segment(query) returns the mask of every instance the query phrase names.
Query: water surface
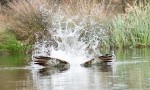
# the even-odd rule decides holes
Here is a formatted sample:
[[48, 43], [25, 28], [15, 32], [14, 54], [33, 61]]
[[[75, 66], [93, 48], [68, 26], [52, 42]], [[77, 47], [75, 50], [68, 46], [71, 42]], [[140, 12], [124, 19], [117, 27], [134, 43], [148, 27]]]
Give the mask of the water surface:
[[36, 66], [32, 66], [30, 63], [30, 56], [19, 55], [13, 56], [1, 56], [0, 59], [0, 90], [150, 90], [150, 57], [149, 52], [150, 54], [150, 49], [135, 49], [133, 50], [118, 50], [115, 52], [117, 57], [115, 62], [108, 65], [99, 66], [83, 67], [77, 64], [73, 65], [68, 69], [64, 68], [43, 68]]

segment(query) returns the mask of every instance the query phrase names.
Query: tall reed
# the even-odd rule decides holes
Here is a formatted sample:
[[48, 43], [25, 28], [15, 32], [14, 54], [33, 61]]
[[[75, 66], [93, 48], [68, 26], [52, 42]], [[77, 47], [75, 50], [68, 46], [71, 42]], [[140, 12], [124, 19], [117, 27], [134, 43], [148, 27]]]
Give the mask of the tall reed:
[[113, 26], [112, 31], [113, 43], [114, 43], [116, 47], [141, 47], [150, 46], [150, 21], [149, 23], [150, 19], [150, 11], [149, 13], [150, 8], [149, 4], [145, 6], [134, 6], [130, 8], [129, 8], [128, 12], [124, 15], [120, 15], [116, 16], [116, 17], [113, 21], [112, 28]]
[[[61, 23], [62, 28], [66, 28], [66, 21], [71, 19], [73, 21], [69, 22], [70, 27], [75, 27], [75, 25], [81, 25], [82, 22], [83, 29], [87, 30], [88, 31], [96, 30], [98, 33], [102, 28], [105, 34], [103, 35], [99, 35], [99, 41], [103, 47], [108, 47], [109, 45], [113, 45], [116, 47], [128, 47], [145, 46], [149, 46], [150, 44], [149, 29], [150, 12], [149, 14], [149, 5], [140, 7], [135, 6], [135, 7], [130, 8], [130, 9], [126, 14], [122, 15], [118, 15], [113, 19], [112, 19], [114, 7], [108, 4], [106, 7], [106, 2], [102, 2], [105, 0], [98, 1], [100, 0], [45, 0], [13, 0], [12, 2], [8, 3], [7, 7], [3, 7], [1, 13], [2, 11], [2, 16], [7, 17], [6, 24], [7, 29], [8, 29], [16, 35], [17, 39], [27, 44], [35, 42], [35, 33], [38, 33], [37, 32], [41, 34], [40, 38], [44, 38], [42, 37], [47, 34], [47, 30], [48, 30], [56, 26], [53, 21], [57, 21], [58, 17], [60, 16], [62, 20]], [[113, 20], [111, 25], [109, 20]], [[110, 28], [108, 27], [111, 26]]]
[[9, 24], [8, 27], [10, 28], [11, 32], [13, 32], [17, 37], [17, 39], [27, 43], [35, 41], [34, 40], [34, 33], [39, 31], [42, 32], [46, 29], [48, 24], [50, 24], [49, 21], [47, 22], [50, 18], [51, 17], [47, 17], [47, 14], [50, 14], [45, 12], [47, 12], [46, 9], [42, 8], [44, 7], [48, 8], [49, 6], [45, 0], [35, 0], [35, 2], [31, 2], [30, 0], [30, 2], [26, 0], [13, 0], [13, 2], [8, 3], [8, 6], [3, 8], [3, 12], [6, 17], [7, 14]]

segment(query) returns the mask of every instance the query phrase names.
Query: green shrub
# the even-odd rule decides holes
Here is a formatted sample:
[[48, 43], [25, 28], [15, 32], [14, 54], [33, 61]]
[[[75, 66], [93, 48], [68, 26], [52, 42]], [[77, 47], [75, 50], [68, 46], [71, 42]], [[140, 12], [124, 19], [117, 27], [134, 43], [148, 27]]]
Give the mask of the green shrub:
[[4, 33], [0, 33], [0, 39], [1, 37], [0, 42], [1, 42], [0, 45], [0, 49], [1, 53], [4, 51], [6, 53], [14, 54], [19, 53], [25, 53], [26, 46], [21, 43], [22, 42], [17, 41], [14, 35], [9, 32], [2, 32]]

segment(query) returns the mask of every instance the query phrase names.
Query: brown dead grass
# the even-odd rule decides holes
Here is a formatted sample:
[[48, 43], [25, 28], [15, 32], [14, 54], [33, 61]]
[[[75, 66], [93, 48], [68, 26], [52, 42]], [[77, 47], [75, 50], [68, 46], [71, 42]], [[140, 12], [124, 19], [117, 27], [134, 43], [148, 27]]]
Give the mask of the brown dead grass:
[[35, 40], [35, 35], [33, 35], [37, 32], [40, 32], [43, 36], [45, 33], [45, 32], [51, 24], [52, 19], [56, 14], [60, 14], [61, 15], [65, 18], [70, 18], [74, 16], [78, 16], [79, 18], [74, 21], [77, 22], [81, 22], [81, 19], [86, 17], [86, 18], [88, 22], [89, 17], [94, 20], [101, 21], [109, 17], [112, 17], [112, 14], [110, 10], [106, 10], [109, 9], [110, 9], [110, 7], [109, 5], [105, 6], [105, 2], [99, 2], [99, 0], [71, 0], [67, 2], [68, 1], [64, 0], [60, 3], [59, 3], [54, 0], [34, 0], [31, 2], [29, 2], [25, 0], [13, 0], [12, 2], [8, 3], [8, 7], [2, 7], [2, 13], [4, 13], [0, 17], [3, 18], [2, 23], [5, 23], [6, 27], [8, 28], [16, 35], [17, 39], [27, 43], [33, 43]]

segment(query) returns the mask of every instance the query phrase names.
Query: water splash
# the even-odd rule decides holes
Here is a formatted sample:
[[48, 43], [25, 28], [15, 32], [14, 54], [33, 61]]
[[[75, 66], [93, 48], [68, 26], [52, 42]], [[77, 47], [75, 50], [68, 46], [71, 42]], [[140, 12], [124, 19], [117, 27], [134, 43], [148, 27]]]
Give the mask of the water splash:
[[50, 25], [46, 31], [45, 29], [46, 33], [41, 39], [38, 33], [36, 33], [37, 39], [37, 41], [34, 46], [34, 50], [32, 54], [34, 56], [40, 55], [44, 55], [49, 56], [67, 61], [72, 64], [80, 64], [96, 56], [101, 55], [99, 48], [101, 43], [102, 43], [102, 40], [107, 39], [108, 39], [108, 37], [105, 32], [106, 30], [106, 28], [97, 21], [93, 19], [89, 16], [88, 15], [83, 18], [77, 15], [78, 16], [67, 17], [69, 18], [64, 17], [62, 14], [58, 13], [54, 16], [53, 15], [51, 27]]

